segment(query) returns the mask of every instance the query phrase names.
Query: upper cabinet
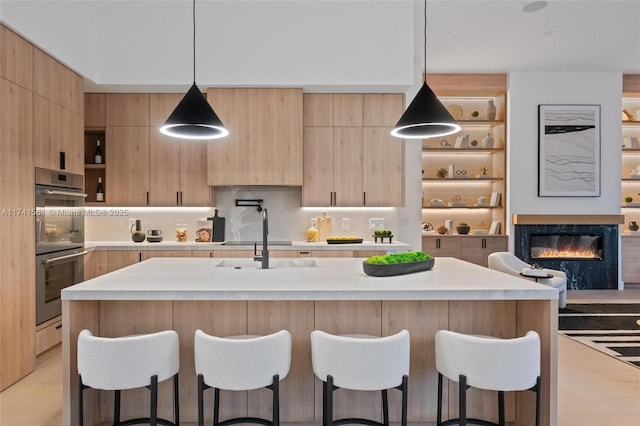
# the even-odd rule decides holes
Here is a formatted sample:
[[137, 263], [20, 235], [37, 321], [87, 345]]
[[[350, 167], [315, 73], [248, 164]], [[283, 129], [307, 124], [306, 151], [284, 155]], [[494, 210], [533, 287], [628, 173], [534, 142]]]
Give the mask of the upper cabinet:
[[403, 206], [404, 197], [404, 142], [390, 136], [390, 130], [402, 113], [404, 99], [402, 94], [304, 94], [304, 169], [303, 206]]
[[28, 90], [32, 90], [33, 60], [33, 46], [28, 42], [17, 35], [5, 27], [0, 24], [0, 57], [3, 59], [0, 62], [0, 77], [1, 77]]
[[56, 170], [64, 170], [74, 173], [83, 174], [84, 145], [83, 140], [83, 81], [81, 77], [58, 62], [37, 48], [33, 48], [33, 98], [34, 154], [35, 166]]
[[[85, 144], [87, 152], [85, 156], [85, 176], [89, 203], [95, 202], [95, 191], [100, 177], [104, 191], [104, 204], [115, 206], [209, 206], [212, 202], [212, 192], [207, 183], [207, 142], [176, 139], [161, 134], [158, 130], [185, 94], [178, 93], [166, 94], [131, 93], [99, 94], [85, 94]], [[97, 140], [100, 140], [103, 153], [102, 164], [95, 164], [94, 155]]]
[[208, 184], [214, 186], [239, 185], [276, 185], [301, 186], [303, 179], [303, 128], [302, 124], [303, 98], [301, 89], [261, 88], [214, 88], [207, 91], [208, 100], [230, 133], [226, 138], [208, 142]]
[[429, 223], [436, 229], [448, 220], [453, 220], [453, 228], [462, 221], [469, 224], [473, 233], [504, 233], [505, 222], [506, 148], [506, 76], [502, 74], [434, 74], [427, 77], [430, 86], [463, 129], [459, 133], [440, 138], [427, 139], [423, 141], [422, 157], [423, 221]]

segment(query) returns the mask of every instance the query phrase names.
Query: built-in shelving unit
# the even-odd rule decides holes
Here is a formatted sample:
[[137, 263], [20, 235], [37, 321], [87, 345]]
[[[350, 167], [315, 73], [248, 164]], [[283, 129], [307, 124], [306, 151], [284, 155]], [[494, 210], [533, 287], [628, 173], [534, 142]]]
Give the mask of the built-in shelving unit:
[[[444, 137], [424, 140], [422, 146], [422, 183], [423, 195], [422, 222], [432, 224], [435, 230], [447, 220], [452, 220], [454, 225], [461, 222], [469, 223], [472, 231], [488, 232], [495, 221], [500, 223], [500, 234], [504, 233], [505, 221], [506, 167], [505, 162], [506, 140], [506, 77], [501, 74], [434, 74], [426, 77], [430, 86], [462, 127], [462, 132]], [[488, 117], [488, 106], [491, 102], [496, 108], [495, 117]], [[493, 194], [499, 194], [499, 202], [491, 203]], [[485, 139], [488, 135], [494, 140]]]
[[[622, 112], [622, 148], [621, 171], [621, 207], [627, 223], [631, 220], [640, 221], [640, 75], [625, 75], [623, 85], [622, 109], [633, 115], [631, 119]], [[632, 201], [628, 203], [625, 199], [632, 196]]]

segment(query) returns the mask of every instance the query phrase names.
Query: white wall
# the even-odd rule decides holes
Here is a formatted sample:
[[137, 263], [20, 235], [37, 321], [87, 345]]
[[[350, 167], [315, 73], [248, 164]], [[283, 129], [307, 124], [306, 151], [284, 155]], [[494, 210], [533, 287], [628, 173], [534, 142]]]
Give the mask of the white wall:
[[[510, 230], [511, 214], [620, 214], [621, 138], [621, 112], [622, 74], [615, 72], [511, 72], [508, 77], [508, 138], [507, 169], [508, 176], [507, 201], [508, 222]], [[597, 197], [538, 197], [538, 108], [539, 104], [601, 104], [601, 195]]]

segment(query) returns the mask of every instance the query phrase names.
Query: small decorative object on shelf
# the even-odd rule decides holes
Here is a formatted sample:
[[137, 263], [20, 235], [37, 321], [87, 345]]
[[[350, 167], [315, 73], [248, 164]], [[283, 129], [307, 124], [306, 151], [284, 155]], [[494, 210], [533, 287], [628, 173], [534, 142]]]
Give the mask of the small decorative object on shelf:
[[102, 181], [102, 177], [98, 177], [98, 182], [96, 192], [96, 201], [99, 202], [104, 202], [104, 190]]
[[486, 110], [486, 119], [490, 121], [494, 121], [496, 117], [496, 107], [494, 103], [494, 100], [488, 100], [488, 104]]
[[494, 137], [490, 133], [485, 137], [483, 138], [482, 143], [484, 148], [489, 149], [493, 148], [494, 144]]
[[635, 116], [635, 115], [624, 108], [622, 108], [622, 121], [634, 121], [636, 117]]
[[471, 115], [472, 119], [479, 119], [479, 111], [475, 110], [471, 112]]
[[96, 147], [94, 155], [94, 163], [97, 164], [102, 164], [103, 162], [103, 154], [101, 146], [101, 141], [97, 139], [96, 146]]
[[448, 174], [448, 173], [447, 169], [443, 168], [439, 168], [436, 173], [438, 178], [447, 178]]
[[367, 259], [363, 262], [363, 269], [366, 275], [380, 277], [400, 275], [425, 271], [432, 269], [436, 260], [430, 255], [423, 252], [404, 252], [402, 253], [387, 254], [382, 256], [374, 256]]
[[630, 203], [633, 202], [633, 197], [629, 196], [626, 196], [624, 199], [624, 200], [626, 203]]
[[438, 234], [442, 235], [446, 235], [448, 232], [448, 228], [444, 225], [440, 225], [437, 230]]
[[469, 234], [470, 230], [470, 226], [465, 222], [461, 222], [456, 226], [456, 230], [458, 234], [465, 235]]
[[630, 221], [630, 222], [628, 225], [629, 230], [634, 232], [639, 230], [640, 228], [636, 221]]

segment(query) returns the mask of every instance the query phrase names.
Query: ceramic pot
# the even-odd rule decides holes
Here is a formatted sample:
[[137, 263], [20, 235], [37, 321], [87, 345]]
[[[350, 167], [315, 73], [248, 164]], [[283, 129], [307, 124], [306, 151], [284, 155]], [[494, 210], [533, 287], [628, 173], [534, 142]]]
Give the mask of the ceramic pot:
[[132, 241], [137, 242], [142, 242], [145, 240], [146, 236], [144, 232], [142, 230], [141, 220], [136, 220], [134, 224], [132, 225], [130, 230], [131, 234]]
[[443, 226], [438, 227], [437, 231], [439, 235], [444, 235], [448, 233], [448, 228], [446, 226], [442, 225]]
[[470, 231], [470, 226], [468, 225], [457, 225], [456, 228], [457, 233], [463, 235], [465, 235], [469, 233]]
[[494, 144], [494, 138], [490, 133], [485, 137], [483, 138], [482, 143], [483, 147], [487, 149], [489, 149], [493, 148]]
[[493, 100], [488, 100], [488, 104], [486, 110], [486, 114], [487, 120], [491, 121], [495, 120], [496, 116], [496, 107]]
[[628, 226], [629, 230], [634, 231], [638, 231], [640, 228], [640, 226], [635, 222], [637, 221], [631, 221]]

